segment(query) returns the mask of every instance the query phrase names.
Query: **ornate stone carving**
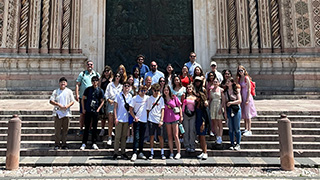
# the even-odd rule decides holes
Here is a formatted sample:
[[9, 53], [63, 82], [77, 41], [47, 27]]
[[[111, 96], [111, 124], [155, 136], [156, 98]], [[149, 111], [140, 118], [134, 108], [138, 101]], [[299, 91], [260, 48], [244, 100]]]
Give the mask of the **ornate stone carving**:
[[64, 0], [63, 7], [63, 23], [62, 40], [62, 49], [69, 49], [70, 39], [70, 25], [71, 9], [70, 11], [71, 0]]
[[40, 29], [41, 20], [40, 22], [41, 14], [41, 0], [31, 0], [30, 3], [31, 4], [30, 9], [30, 18], [28, 38], [28, 52], [35, 53], [39, 53]]
[[2, 43], [3, 27], [4, 17], [4, 11], [5, 5], [4, 0], [0, 0], [0, 46]]
[[250, 46], [249, 27], [248, 9], [248, 5], [247, 0], [243, 1], [237, 1], [236, 6], [237, 4], [237, 15], [238, 33], [238, 37], [240, 53], [249, 53]]
[[217, 34], [218, 40], [218, 52], [221, 53], [227, 53], [227, 52], [229, 48], [228, 28], [228, 21], [227, 17], [228, 11], [228, 5], [226, 0], [218, 0], [216, 5], [217, 7], [217, 23], [218, 35]]
[[270, 4], [271, 8], [271, 21], [272, 29], [271, 27], [272, 35], [272, 41], [273, 47], [274, 49], [281, 48], [281, 44], [280, 29], [279, 11], [279, 5], [277, 1], [278, 0], [271, 0]]
[[258, 30], [257, 17], [256, 0], [249, 0], [249, 6], [250, 22], [250, 27], [251, 43], [251, 48], [254, 49], [258, 49]]
[[306, 47], [311, 46], [310, 28], [309, 17], [309, 12], [308, 5], [307, 1], [303, 0], [299, 0], [299, 1], [295, 3], [296, 13], [297, 34], [298, 40], [298, 46], [301, 47]]
[[229, 32], [230, 46], [231, 52], [235, 53], [236, 51], [237, 53], [238, 45], [237, 29], [236, 12], [236, 7], [235, 0], [228, 0], [228, 4], [229, 12], [228, 16], [229, 28]]
[[50, 52], [55, 53], [60, 53], [61, 48], [61, 44], [62, 22], [62, 16], [63, 12], [62, 1], [57, 1], [53, 0], [52, 2], [51, 0], [51, 18], [50, 33], [50, 37], [49, 46]]
[[284, 19], [283, 17], [285, 27], [286, 37], [285, 35], [286, 40], [284, 41], [285, 47], [286, 48], [293, 48], [295, 47], [294, 42], [295, 42], [293, 28], [293, 21], [292, 17], [293, 13], [291, 12], [293, 11], [292, 6], [292, 0], [285, 0], [283, 3], [284, 14], [283, 12]]
[[314, 0], [312, 3], [313, 9], [313, 13], [314, 19], [313, 17], [314, 23], [314, 29], [315, 33], [314, 31], [316, 42], [317, 43], [315, 43], [317, 47], [320, 47], [320, 1], [318, 0]]
[[77, 0], [73, 0], [72, 3], [72, 8], [71, 29], [71, 40], [70, 44], [71, 54], [72, 52], [79, 53], [80, 51], [80, 21], [81, 5], [81, 1]]
[[260, 33], [260, 45], [261, 43], [262, 52], [267, 52], [271, 51], [272, 46], [271, 41], [272, 43], [271, 32], [270, 17], [269, 4], [269, 0], [260, 0], [259, 3], [259, 15]]
[[49, 19], [50, 11], [49, 13], [50, 5], [50, 0], [43, 0], [42, 11], [42, 18], [41, 35], [41, 52], [46, 53], [48, 52], [49, 33]]
[[20, 29], [19, 46], [21, 48], [26, 48], [27, 46], [28, 27], [29, 19], [29, 0], [22, 0], [22, 5], [20, 17]]
[[18, 27], [18, 18], [19, 18], [17, 14], [18, 14], [18, 8], [20, 8], [20, 6], [18, 0], [10, 0], [6, 3], [8, 3], [8, 14], [6, 28], [6, 43], [5, 48], [10, 48], [8, 49], [16, 48], [17, 46]]

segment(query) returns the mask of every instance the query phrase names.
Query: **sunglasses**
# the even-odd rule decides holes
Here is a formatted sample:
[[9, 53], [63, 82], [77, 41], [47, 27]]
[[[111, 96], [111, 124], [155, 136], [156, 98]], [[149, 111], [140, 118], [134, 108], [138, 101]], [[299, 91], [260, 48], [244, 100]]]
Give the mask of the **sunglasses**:
[[244, 72], [244, 70], [238, 70], [238, 72]]
[[124, 87], [130, 87], [130, 85], [124, 85]]
[[93, 64], [87, 64], [87, 66], [93, 66]]
[[151, 65], [151, 67], [156, 67], [156, 65]]
[[142, 61], [145, 59], [140, 58], [137, 60]]
[[159, 81], [162, 82], [166, 82], [163, 80]]
[[92, 82], [98, 82], [98, 80], [92, 80]]
[[197, 57], [195, 56], [189, 56], [192, 58]]
[[140, 92], [144, 92], [143, 93], [147, 91], [145, 90], [140, 90]]
[[116, 75], [116, 77], [120, 77], [122, 76]]
[[225, 73], [225, 75], [230, 75], [230, 73]]

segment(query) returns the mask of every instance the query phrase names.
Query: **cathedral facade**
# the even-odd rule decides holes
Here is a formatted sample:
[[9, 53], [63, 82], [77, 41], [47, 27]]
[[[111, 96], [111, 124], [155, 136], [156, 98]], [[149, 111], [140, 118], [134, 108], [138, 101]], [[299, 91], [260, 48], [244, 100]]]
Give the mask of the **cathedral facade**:
[[[206, 72], [211, 61], [216, 61], [218, 65], [218, 70], [229, 69], [235, 74], [238, 65], [244, 65], [256, 83], [258, 92], [288, 92], [307, 93], [318, 92], [320, 88], [320, 61], [319, 57], [320, 43], [320, 0], [314, 0], [163, 0], [151, 1], [149, 5], [158, 4], [160, 8], [169, 7], [170, 3], [174, 2], [178, 9], [166, 12], [172, 20], [183, 28], [189, 28], [181, 32], [191, 32], [193, 41], [189, 46], [185, 55], [186, 59], [178, 60], [182, 64], [187, 61], [189, 50], [196, 51], [199, 62]], [[0, 91], [13, 90], [51, 90], [57, 86], [57, 81], [62, 75], [68, 78], [70, 88], [74, 87], [74, 83], [77, 76], [84, 68], [84, 63], [87, 58], [94, 61], [96, 70], [100, 72], [106, 64], [114, 64], [117, 60], [108, 58], [108, 27], [111, 25], [107, 23], [111, 17], [108, 9], [113, 8], [122, 12], [126, 11], [124, 5], [129, 4], [132, 12], [142, 5], [139, 0], [126, 0], [120, 1], [110, 0], [0, 0]], [[169, 59], [175, 52], [174, 46], [170, 46], [171, 41], [178, 41], [174, 37], [174, 33], [166, 31], [166, 36], [173, 36], [165, 45], [161, 44], [162, 50], [169, 52], [164, 55], [155, 55], [154, 60], [158, 58]], [[175, 17], [182, 13], [187, 8], [191, 13], [191, 26], [186, 25], [185, 21]], [[132, 27], [137, 24], [129, 18], [125, 17]], [[128, 13], [129, 17], [135, 13]], [[147, 16], [139, 14], [140, 17]], [[190, 2], [190, 9], [187, 2]], [[142, 50], [137, 48], [137, 52]]]

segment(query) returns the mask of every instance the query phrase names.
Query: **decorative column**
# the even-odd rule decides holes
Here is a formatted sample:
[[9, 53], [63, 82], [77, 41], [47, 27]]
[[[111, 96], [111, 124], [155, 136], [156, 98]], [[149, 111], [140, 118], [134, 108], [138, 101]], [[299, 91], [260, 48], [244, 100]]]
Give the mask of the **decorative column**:
[[249, 31], [248, 6], [247, 0], [238, 0], [237, 2], [236, 0], [237, 12], [237, 24], [239, 25], [237, 29], [238, 29], [238, 33], [239, 47], [239, 52], [242, 54], [248, 54], [250, 51], [250, 40]]
[[0, 0], [0, 48], [2, 44], [3, 31], [4, 23], [3, 24], [4, 20], [5, 7], [5, 3], [4, 0]]
[[67, 54], [69, 53], [70, 39], [70, 24], [71, 10], [70, 5], [71, 7], [71, 0], [64, 0], [63, 5], [63, 22], [62, 39], [62, 53]]
[[28, 40], [28, 53], [39, 53], [40, 29], [41, 20], [40, 22], [41, 14], [41, 0], [31, 0], [30, 17], [29, 31]]
[[61, 0], [54, 0], [52, 1], [51, 2], [51, 12], [50, 31], [49, 52], [50, 53], [60, 53], [61, 51], [61, 47], [62, 41], [61, 36], [62, 38], [62, 23], [63, 5]]
[[274, 52], [281, 52], [281, 43], [280, 28], [279, 11], [279, 5], [277, 1], [278, 0], [272, 0], [270, 1], [271, 15], [271, 22], [272, 28], [271, 26], [272, 36], [272, 47]]
[[71, 28], [71, 36], [70, 49], [70, 53], [81, 53], [80, 44], [80, 27], [81, 9], [81, 1], [77, 0], [72, 0], [72, 5]]
[[296, 50], [296, 40], [294, 34], [294, 28], [295, 30], [293, 16], [294, 12], [293, 5], [293, 1], [291, 0], [283, 0], [281, 4], [280, 2], [281, 11], [283, 19], [282, 23], [281, 23], [284, 28], [283, 29], [283, 51], [288, 53], [297, 51]]
[[314, 28], [315, 42], [315, 46], [317, 50], [318, 53], [320, 49], [320, 1], [318, 0], [313, 0], [312, 2], [313, 12]]
[[19, 46], [19, 52], [24, 53], [26, 53], [27, 45], [28, 33], [29, 15], [29, 0], [22, 0], [21, 5], [22, 6], [20, 16], [20, 29]]
[[43, 53], [48, 53], [48, 49], [49, 35], [49, 21], [50, 11], [49, 13], [50, 5], [50, 0], [43, 0], [42, 3], [42, 18], [41, 35], [41, 47], [40, 52]]
[[229, 15], [228, 13], [229, 31], [230, 49], [230, 53], [233, 54], [239, 53], [238, 52], [238, 44], [237, 29], [236, 12], [236, 7], [235, 0], [228, 0], [228, 7]]
[[259, 16], [260, 34], [260, 39], [261, 49], [261, 53], [271, 53], [272, 51], [272, 42], [271, 31], [271, 27], [269, 5], [269, 0], [259, 0]]
[[3, 47], [2, 52], [8, 52], [17, 53], [18, 51], [18, 47], [19, 27], [19, 22], [20, 16], [19, 18], [20, 1], [18, 0], [9, 0], [5, 1], [5, 19], [4, 24], [3, 22], [5, 28], [3, 31], [3, 39], [1, 48], [2, 47]]
[[250, 24], [250, 34], [251, 52], [254, 53], [258, 53], [259, 51], [258, 35], [258, 31], [257, 14], [257, 5], [256, 0], [249, 0], [249, 6]]
[[226, 0], [217, 0], [216, 3], [217, 10], [217, 14], [216, 18], [217, 26], [216, 26], [218, 30], [217, 36], [218, 42], [218, 48], [217, 53], [222, 54], [227, 54], [229, 50], [229, 46], [228, 27], [228, 9], [228, 5]]

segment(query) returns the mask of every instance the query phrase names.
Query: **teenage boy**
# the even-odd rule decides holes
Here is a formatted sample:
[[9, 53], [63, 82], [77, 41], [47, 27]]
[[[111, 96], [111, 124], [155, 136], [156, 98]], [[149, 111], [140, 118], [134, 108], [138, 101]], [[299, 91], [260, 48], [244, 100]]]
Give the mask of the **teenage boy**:
[[154, 144], [154, 138], [155, 132], [157, 133], [160, 144], [161, 152], [161, 157], [164, 161], [166, 158], [164, 154], [164, 148], [163, 150], [164, 144], [163, 136], [164, 132], [163, 127], [163, 122], [164, 110], [165, 106], [164, 101], [160, 93], [160, 85], [157, 83], [153, 85], [152, 86], [153, 95], [148, 98], [147, 105], [147, 110], [148, 122], [150, 139], [151, 155], [149, 158], [151, 161], [154, 157], [154, 148], [153, 150]]
[[82, 104], [82, 111], [84, 115], [85, 113], [85, 127], [84, 134], [82, 142], [80, 149], [83, 150], [86, 148], [87, 141], [90, 128], [90, 124], [92, 124], [92, 148], [96, 150], [98, 150], [99, 149], [96, 143], [97, 135], [97, 128], [98, 118], [99, 112], [102, 107], [104, 103], [104, 94], [103, 90], [99, 87], [98, 86], [99, 78], [98, 76], [94, 76], [91, 80], [92, 84], [93, 85], [85, 89], [81, 102]]
[[72, 115], [70, 108], [74, 103], [75, 99], [74, 98], [73, 91], [66, 87], [67, 85], [67, 80], [64, 76], [59, 79], [59, 88], [53, 91], [53, 92], [50, 98], [50, 104], [54, 105], [53, 113], [55, 132], [55, 145], [54, 149], [56, 150], [59, 149], [60, 145], [60, 139], [62, 142], [62, 149], [68, 149], [66, 142], [67, 136], [68, 131], [70, 123], [70, 118]]
[[114, 107], [115, 127], [115, 133], [114, 152], [113, 159], [117, 159], [120, 154], [119, 153], [119, 145], [121, 141], [121, 155], [123, 158], [128, 160], [129, 158], [126, 153], [126, 138], [128, 130], [129, 124], [128, 125], [129, 111], [129, 104], [130, 104], [132, 100], [132, 96], [129, 92], [131, 87], [129, 82], [127, 81], [123, 83], [123, 89], [121, 93], [116, 95], [116, 97], [114, 103]]

